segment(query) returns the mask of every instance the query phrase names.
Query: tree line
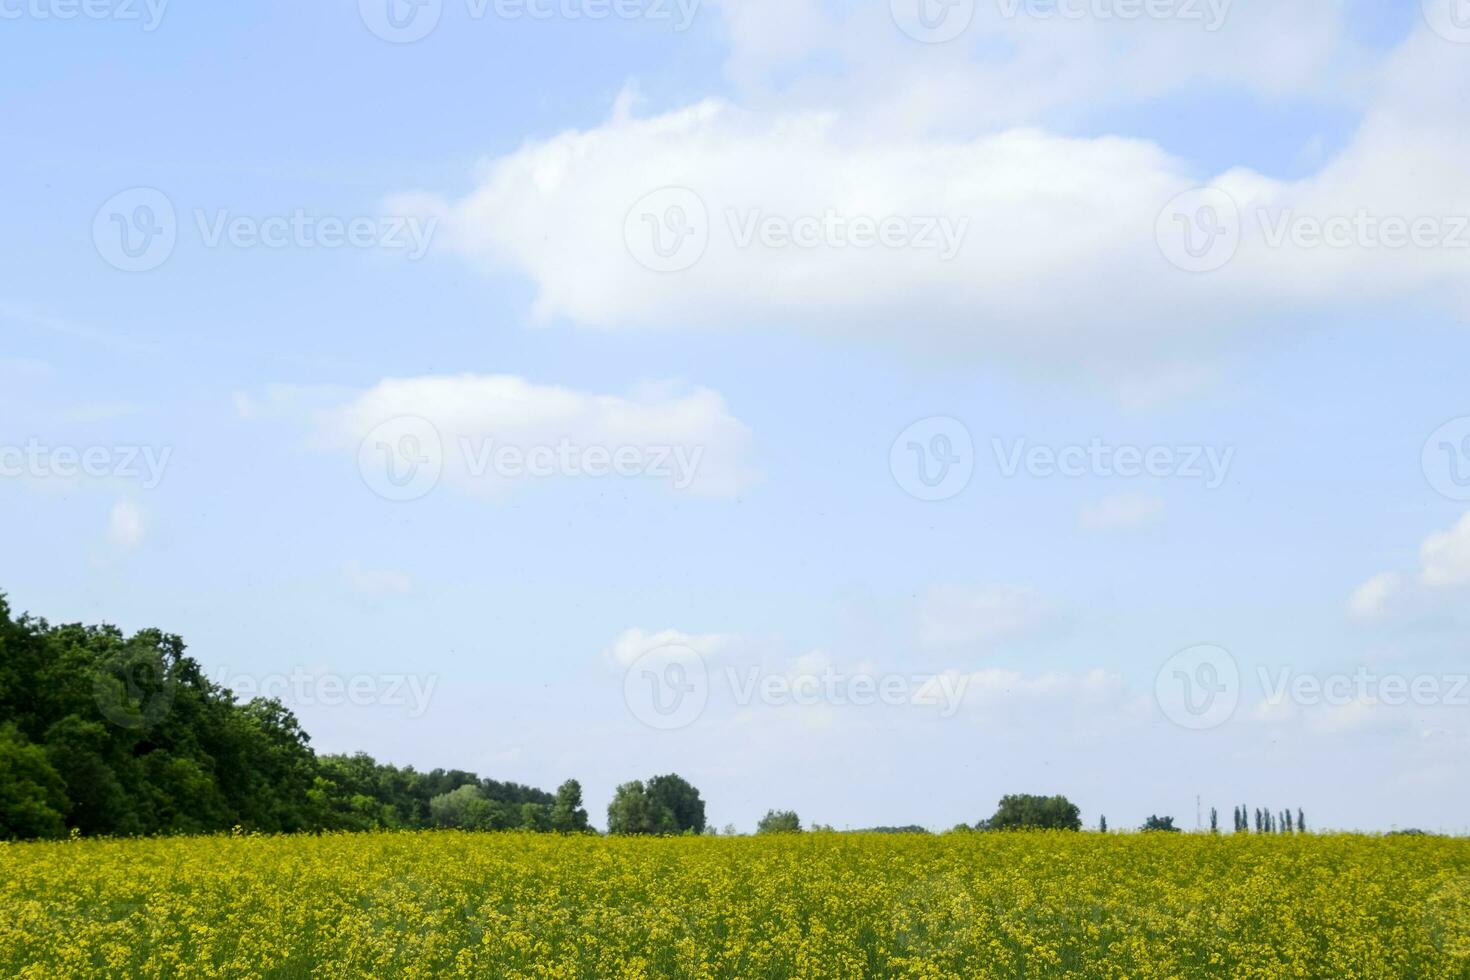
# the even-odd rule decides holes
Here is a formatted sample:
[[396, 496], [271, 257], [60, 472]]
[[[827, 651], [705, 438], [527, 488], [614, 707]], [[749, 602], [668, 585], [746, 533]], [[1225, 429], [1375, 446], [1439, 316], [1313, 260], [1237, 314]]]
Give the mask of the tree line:
[[[150, 628], [127, 637], [114, 626], [53, 625], [31, 616], [14, 617], [0, 593], [0, 839], [60, 837], [70, 833], [117, 836], [215, 832], [238, 828], [267, 833], [436, 828], [574, 833], [591, 831], [579, 782], [569, 778], [553, 793], [456, 769], [417, 770], [378, 762], [365, 753], [317, 755], [294, 715], [277, 699], [237, 700], [231, 691], [208, 680], [179, 637]], [[609, 834], [656, 835], [712, 833], [698, 789], [674, 773], [621, 784], [608, 807]], [[993, 815], [957, 831], [1081, 830], [1081, 810], [1063, 796], [1004, 796]], [[1305, 832], [1304, 813], [1256, 809], [1255, 833]], [[803, 824], [794, 810], [770, 810], [757, 825], [758, 834], [801, 833]], [[1172, 817], [1151, 816], [1142, 830], [1176, 831]], [[1250, 831], [1248, 808], [1237, 806], [1234, 815], [1236, 832]], [[920, 827], [882, 827], [873, 832], [925, 832]], [[1211, 831], [1217, 831], [1217, 812], [1211, 809]]]
[[227, 831], [236, 827], [263, 833], [444, 827], [573, 832], [590, 829], [577, 780], [568, 780], [554, 793], [453, 769], [423, 772], [378, 762], [366, 754], [317, 756], [295, 716], [277, 699], [257, 698], [241, 704], [229, 690], [208, 680], [180, 637], [151, 629], [127, 636], [113, 626], [52, 625], [40, 618], [15, 616], [0, 593], [0, 839], [59, 837], [71, 833], [119, 836]]

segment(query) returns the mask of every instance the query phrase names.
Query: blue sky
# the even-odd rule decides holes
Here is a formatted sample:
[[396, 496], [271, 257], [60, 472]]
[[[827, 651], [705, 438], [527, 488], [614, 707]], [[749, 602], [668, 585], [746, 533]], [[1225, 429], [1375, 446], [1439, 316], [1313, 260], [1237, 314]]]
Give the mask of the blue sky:
[[[1470, 506], [1455, 477], [1470, 473], [1466, 256], [1460, 237], [1470, 49], [1436, 3], [1227, 4], [1218, 30], [1205, 30], [1182, 0], [1157, 19], [1118, 20], [1105, 0], [1049, 7], [959, 3], [960, 34], [931, 44], [904, 34], [904, 4], [703, 3], [686, 31], [659, 17], [475, 17], [473, 4], [446, 0], [436, 30], [410, 44], [373, 35], [374, 0], [222, 8], [172, 0], [153, 31], [123, 16], [56, 20], [59, 0], [0, 5], [0, 53], [16, 94], [0, 107], [6, 235], [0, 267], [0, 448], [106, 452], [107, 473], [66, 477], [29, 460], [0, 478], [0, 585], [16, 607], [49, 617], [176, 630], [216, 678], [259, 685], [290, 674], [367, 680], [378, 696], [335, 705], [315, 687], [287, 696], [319, 747], [551, 786], [576, 775], [598, 817], [617, 782], [676, 769], [703, 789], [713, 821], [748, 827], [770, 806], [839, 825], [974, 822], [1006, 791], [1063, 792], [1116, 827], [1169, 811], [1189, 826], [1195, 804], [1302, 806], [1317, 826], [1463, 828], [1466, 805], [1465, 599], [1470, 590]], [[510, 445], [698, 452], [697, 478], [484, 475], [460, 447]], [[754, 676], [963, 682], [956, 708], [736, 698], [729, 680]], [[1166, 475], [1006, 473], [1003, 456], [1019, 447], [1063, 453], [1091, 444], [1169, 451]], [[1179, 713], [1174, 655], [1205, 643], [1224, 649], [1238, 673], [1224, 720]], [[962, 423], [971, 478], [938, 500], [918, 500], [907, 433], [928, 453], [941, 418]], [[375, 454], [399, 450], [425, 420], [441, 445], [433, 489], [413, 500], [386, 499]], [[1358, 229], [1343, 247], [1270, 236], [1282, 214], [1294, 229], [1362, 212], [1371, 228], [1432, 218], [1427, 241], [1387, 250]], [[167, 198], [175, 246], [128, 273], [108, 232], [138, 216], [140, 187]], [[294, 216], [370, 224], [368, 246], [329, 248], [293, 231], [282, 248], [251, 244], [250, 229]], [[1171, 221], [1203, 229], [1198, 201], [1222, 202], [1238, 243], [1189, 272]], [[1280, 671], [1325, 680], [1369, 669], [1376, 680], [1342, 704], [1268, 696]], [[697, 716], [671, 729], [639, 698], [680, 677], [670, 666], [700, 669]], [[706, 232], [707, 245], [660, 272], [640, 229], [671, 231], [675, 203]], [[852, 223], [893, 218], [910, 237], [892, 246], [851, 247]], [[810, 248], [739, 235], [764, 220], [787, 231], [828, 224]], [[941, 216], [965, 230], [953, 257], [922, 247], [924, 226]], [[1440, 692], [1397, 706], [1376, 695], [1388, 675]], [[134, 448], [168, 460], [157, 484], [123, 462]], [[1230, 458], [1217, 480], [1180, 471], [1208, 450]], [[416, 705], [383, 693], [409, 675], [433, 694]], [[391, 246], [400, 227], [426, 230], [422, 258]], [[210, 228], [234, 219], [246, 237], [210, 245]]]

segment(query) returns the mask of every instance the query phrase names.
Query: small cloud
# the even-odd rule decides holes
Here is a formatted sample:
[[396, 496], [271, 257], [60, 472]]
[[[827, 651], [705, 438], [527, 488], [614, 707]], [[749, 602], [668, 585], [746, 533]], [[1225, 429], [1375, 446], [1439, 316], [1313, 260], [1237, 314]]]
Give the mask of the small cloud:
[[1351, 617], [1360, 622], [1369, 623], [1403, 615], [1433, 614], [1446, 609], [1447, 593], [1470, 587], [1470, 513], [1466, 513], [1457, 524], [1446, 530], [1433, 532], [1426, 537], [1420, 546], [1420, 566], [1416, 576], [1390, 571], [1375, 575], [1356, 589], [1348, 599], [1348, 610]]
[[1349, 615], [1355, 620], [1362, 622], [1373, 622], [1383, 619], [1387, 614], [1390, 602], [1400, 593], [1403, 583], [1402, 576], [1395, 572], [1385, 572], [1374, 576], [1358, 587], [1349, 598], [1348, 605]]
[[619, 635], [611, 646], [604, 653], [607, 658], [620, 666], [630, 666], [646, 654], [661, 648], [674, 647], [687, 647], [705, 659], [713, 656], [728, 645], [732, 637], [727, 634], [693, 634], [673, 629], [658, 631], [648, 631], [638, 628], [630, 628]]
[[355, 561], [348, 561], [344, 567], [344, 575], [349, 586], [356, 593], [375, 596], [398, 594], [403, 595], [411, 593], [413, 589], [412, 580], [405, 574], [384, 570], [367, 569]]
[[988, 645], [1028, 631], [1052, 617], [1052, 609], [1035, 590], [1018, 586], [1002, 585], [964, 588], [952, 586], [941, 586], [930, 590], [921, 601], [919, 620], [921, 639], [926, 645], [943, 646]]
[[108, 528], [108, 539], [115, 547], [125, 550], [133, 550], [141, 544], [145, 535], [145, 526], [142, 512], [134, 502], [123, 500], [116, 503], [110, 512]]
[[1092, 531], [1106, 531], [1136, 529], [1155, 522], [1163, 513], [1164, 503], [1161, 498], [1140, 494], [1127, 494], [1107, 497], [1097, 503], [1084, 506], [1079, 517], [1079, 524], [1082, 529]]
[[1470, 586], [1470, 513], [1466, 513], [1456, 526], [1448, 530], [1431, 534], [1424, 542], [1421, 548], [1421, 558], [1422, 566], [1420, 578], [1424, 585], [1435, 588], [1447, 588]]

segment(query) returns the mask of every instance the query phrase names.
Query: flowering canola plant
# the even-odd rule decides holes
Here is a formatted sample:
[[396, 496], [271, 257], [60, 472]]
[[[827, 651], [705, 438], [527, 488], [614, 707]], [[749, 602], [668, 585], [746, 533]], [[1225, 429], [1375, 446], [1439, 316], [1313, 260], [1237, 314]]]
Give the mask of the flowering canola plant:
[[247, 836], [0, 844], [0, 976], [82, 976], [643, 978], [1365, 977], [1470, 978], [1470, 840], [1428, 837], [1133, 835], [1059, 833], [907, 835], [804, 834], [746, 838], [613, 838], [441, 832], [286, 837]]

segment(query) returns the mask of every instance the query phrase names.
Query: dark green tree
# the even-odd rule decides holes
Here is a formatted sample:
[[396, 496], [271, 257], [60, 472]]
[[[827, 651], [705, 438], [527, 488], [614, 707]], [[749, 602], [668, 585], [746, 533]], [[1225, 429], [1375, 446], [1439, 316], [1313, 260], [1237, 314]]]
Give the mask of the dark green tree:
[[651, 804], [657, 809], [665, 809], [672, 815], [676, 833], [691, 832], [702, 835], [706, 825], [705, 804], [696, 788], [681, 777], [675, 774], [652, 777], [647, 781], [646, 790]]
[[800, 819], [795, 811], [787, 810], [781, 811], [769, 810], [765, 816], [760, 819], [757, 826], [757, 834], [796, 833], [802, 830]]
[[1176, 827], [1172, 816], [1161, 816], [1150, 815], [1140, 830], [1147, 832], [1181, 832], [1180, 828]]
[[639, 835], [670, 834], [678, 832], [672, 812], [651, 800], [643, 782], [637, 780], [619, 785], [608, 808], [608, 833], [615, 835]]
[[589, 827], [588, 813], [583, 807], [581, 785], [576, 779], [570, 779], [563, 783], [557, 790], [554, 801], [550, 809], [550, 828], [561, 833], [579, 833], [587, 831]]
[[0, 725], [0, 839], [20, 839], [64, 836], [66, 829], [64, 817], [70, 808], [62, 778], [52, 766], [44, 750], [28, 741], [13, 724]]
[[1082, 825], [1079, 808], [1063, 796], [1046, 797], [1026, 794], [1006, 795], [1001, 799], [994, 815], [980, 824], [978, 829], [996, 831], [1030, 829], [1080, 830]]

